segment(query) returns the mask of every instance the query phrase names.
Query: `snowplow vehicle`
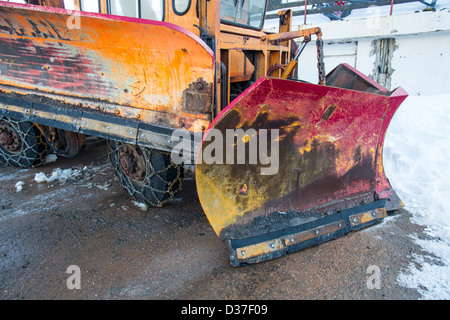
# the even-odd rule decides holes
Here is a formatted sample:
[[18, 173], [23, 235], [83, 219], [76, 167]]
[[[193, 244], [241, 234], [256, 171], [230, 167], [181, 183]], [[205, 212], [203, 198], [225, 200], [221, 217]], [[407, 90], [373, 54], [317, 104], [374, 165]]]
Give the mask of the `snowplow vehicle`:
[[[157, 207], [169, 204], [182, 188], [183, 165], [195, 165], [196, 188], [201, 205], [212, 227], [228, 248], [231, 266], [242, 266], [271, 259], [342, 236], [349, 232], [375, 224], [403, 205], [385, 175], [383, 167], [383, 143], [389, 123], [407, 94], [401, 87], [390, 92], [348, 64], [342, 64], [325, 74], [322, 33], [319, 28], [292, 29], [292, 10], [279, 11], [279, 33], [267, 33], [263, 31], [267, 0], [214, 0], [72, 1], [52, 0], [22, 4], [0, 1], [0, 160], [8, 165], [24, 168], [36, 166], [50, 152], [65, 157], [73, 157], [81, 150], [87, 135], [107, 139], [107, 154], [120, 183], [135, 200]], [[305, 46], [312, 40], [316, 42], [318, 83], [310, 83], [296, 79], [297, 62]]]

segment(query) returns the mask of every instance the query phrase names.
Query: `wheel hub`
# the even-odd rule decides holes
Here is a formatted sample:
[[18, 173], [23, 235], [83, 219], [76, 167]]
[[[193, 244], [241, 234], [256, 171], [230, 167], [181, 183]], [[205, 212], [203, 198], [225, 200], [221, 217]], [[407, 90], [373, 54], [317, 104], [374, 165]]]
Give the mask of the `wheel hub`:
[[4, 149], [9, 152], [14, 152], [19, 151], [20, 147], [20, 142], [21, 140], [16, 131], [9, 123], [5, 122], [1, 122], [0, 125], [0, 147]]
[[125, 173], [129, 174], [136, 173], [136, 162], [131, 154], [124, 154], [123, 155], [121, 158], [121, 166]]
[[128, 145], [126, 148], [121, 149], [119, 156], [120, 165], [123, 173], [134, 180], [138, 180], [139, 181], [143, 180], [145, 167], [144, 163], [143, 156], [141, 156], [136, 148]]

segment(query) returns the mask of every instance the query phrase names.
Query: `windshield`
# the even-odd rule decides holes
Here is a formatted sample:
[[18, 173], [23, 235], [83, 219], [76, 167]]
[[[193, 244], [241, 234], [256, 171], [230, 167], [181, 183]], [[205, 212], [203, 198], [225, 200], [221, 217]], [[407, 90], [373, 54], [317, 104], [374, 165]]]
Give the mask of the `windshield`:
[[267, 0], [221, 0], [220, 3], [221, 18], [221, 22], [234, 25], [252, 28], [252, 29], [261, 30], [263, 26]]
[[108, 5], [109, 13], [111, 14], [132, 17], [163, 21], [164, 17], [164, 1], [162, 0], [108, 0]]

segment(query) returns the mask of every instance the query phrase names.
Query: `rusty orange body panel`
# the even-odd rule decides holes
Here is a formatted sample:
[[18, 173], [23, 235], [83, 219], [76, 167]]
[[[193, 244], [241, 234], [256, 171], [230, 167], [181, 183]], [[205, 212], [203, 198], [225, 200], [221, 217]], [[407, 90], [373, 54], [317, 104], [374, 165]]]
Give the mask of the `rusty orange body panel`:
[[[197, 128], [207, 128], [212, 119], [236, 96], [234, 85], [240, 92], [259, 78], [267, 75], [267, 71], [274, 65], [284, 65], [289, 61], [290, 43], [285, 40], [303, 36], [302, 32], [297, 32], [281, 39], [280, 35], [268, 35], [263, 32], [220, 23], [220, 1], [199, 1], [198, 8], [191, 3], [187, 11], [182, 15], [174, 13], [172, 1], [165, 0], [164, 21], [158, 21], [109, 15], [106, 0], [101, 0], [99, 9], [100, 13], [83, 12], [46, 7], [49, 3], [45, 1], [38, 1], [43, 7], [0, 2], [0, 54], [2, 74], [0, 85], [6, 86], [1, 90], [24, 94], [37, 93], [67, 103], [80, 104], [86, 107], [171, 128], [185, 128], [194, 132], [194, 123]], [[191, 108], [188, 100], [183, 108], [183, 96], [198, 82], [207, 83], [207, 91], [201, 92], [204, 105]], [[289, 32], [292, 11], [284, 11], [285, 19], [279, 30]], [[74, 0], [74, 7], [80, 9], [80, 0]], [[62, 3], [54, 2], [54, 7], [61, 7]], [[244, 52], [252, 55], [252, 62]], [[281, 76], [281, 71], [270, 75]], [[221, 72], [224, 65], [226, 73]]]
[[[108, 109], [104, 111], [137, 118], [150, 123], [162, 122], [171, 127], [179, 127], [180, 119], [189, 118], [204, 120], [208, 123], [211, 119], [210, 109], [202, 113], [190, 114], [183, 111], [182, 100], [183, 92], [189, 88], [189, 84], [202, 80], [211, 86], [214, 82], [214, 54], [200, 39], [183, 28], [163, 22], [117, 17], [87, 13], [80, 13], [79, 20], [81, 29], [67, 29], [69, 15], [61, 10], [36, 7], [31, 9], [24, 6], [5, 7], [3, 4], [0, 8], [1, 39], [0, 54], [2, 73], [1, 84], [46, 93], [56, 94], [67, 102], [71, 102], [71, 97], [97, 101], [100, 108], [104, 102], [118, 106], [114, 110]], [[173, 42], [179, 45], [178, 49], [173, 49]], [[171, 117], [163, 116], [171, 113]], [[213, 98], [211, 93], [209, 99]]]

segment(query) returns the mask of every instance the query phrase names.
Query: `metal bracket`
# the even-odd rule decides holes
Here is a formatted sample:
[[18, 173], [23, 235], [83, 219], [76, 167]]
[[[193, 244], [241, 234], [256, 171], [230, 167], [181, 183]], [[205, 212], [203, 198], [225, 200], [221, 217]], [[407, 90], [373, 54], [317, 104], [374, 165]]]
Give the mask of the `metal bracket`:
[[238, 266], [250, 264], [268, 260], [315, 245], [340, 237], [351, 231], [360, 229], [368, 226], [380, 221], [387, 216], [386, 207], [386, 199], [341, 211], [310, 222], [297, 225], [281, 230], [245, 239], [228, 239], [230, 250], [230, 261], [233, 266]]

